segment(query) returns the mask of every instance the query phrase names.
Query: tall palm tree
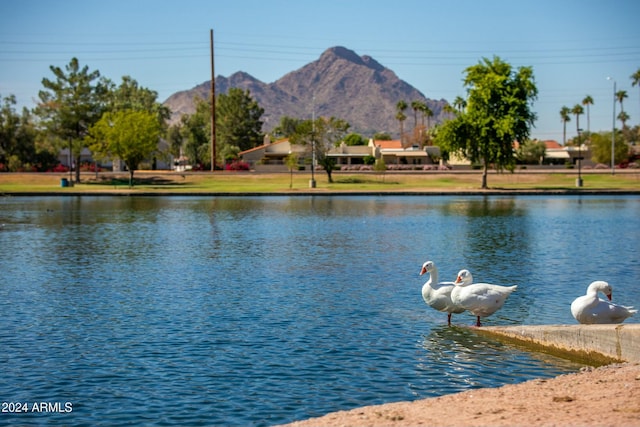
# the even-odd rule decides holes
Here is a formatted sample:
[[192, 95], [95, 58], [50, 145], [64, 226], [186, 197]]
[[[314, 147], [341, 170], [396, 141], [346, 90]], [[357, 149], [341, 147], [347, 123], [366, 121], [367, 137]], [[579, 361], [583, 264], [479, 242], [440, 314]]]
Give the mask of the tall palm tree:
[[[615, 93], [616, 98], [620, 104], [621, 110], [621, 115], [624, 111], [623, 104], [624, 99], [628, 98], [627, 92], [623, 90], [621, 90]], [[621, 120], [623, 124], [623, 131], [625, 122]], [[620, 118], [620, 115], [617, 117]]]
[[630, 76], [632, 80], [632, 86], [638, 86], [640, 89], [640, 67], [635, 73]]
[[396, 107], [397, 113], [395, 117], [399, 121], [400, 125], [400, 139], [402, 145], [402, 143], [404, 130], [403, 129], [403, 123], [406, 118], [407, 118], [404, 112], [408, 107], [407, 103], [403, 100], [401, 100], [397, 102]]
[[571, 120], [570, 115], [571, 111], [568, 107], [564, 106], [563, 106], [560, 111], [561, 120], [563, 123], [563, 145], [566, 145], [566, 123], [570, 121]]
[[582, 101], [582, 105], [586, 106], [587, 114], [587, 131], [590, 135], [590, 110], [589, 106], [594, 104], [593, 98], [589, 95], [586, 95], [584, 99]]
[[414, 129], [417, 128], [417, 114], [425, 104], [420, 101], [416, 100], [411, 102], [411, 108], [413, 109], [414, 115]]
[[[581, 130], [579, 124], [579, 116], [583, 114], [584, 114], [584, 110], [582, 106], [583, 105], [577, 104], [571, 109], [571, 113], [575, 115], [576, 117], [576, 129], [579, 137], [579, 135]], [[577, 142], [580, 143], [580, 141]]]
[[431, 110], [425, 103], [421, 109], [422, 115], [422, 123], [424, 127], [424, 119], [426, 116], [427, 120], [427, 124], [426, 129], [430, 129], [430, 119], [434, 114], [432, 110]]

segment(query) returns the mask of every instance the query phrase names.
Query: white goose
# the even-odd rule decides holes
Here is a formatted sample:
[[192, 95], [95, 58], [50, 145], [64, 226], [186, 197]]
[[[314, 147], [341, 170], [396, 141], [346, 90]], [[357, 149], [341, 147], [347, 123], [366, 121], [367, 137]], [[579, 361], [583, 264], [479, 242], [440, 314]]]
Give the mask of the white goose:
[[460, 271], [455, 282], [455, 287], [451, 293], [451, 298], [453, 303], [469, 311], [477, 317], [476, 326], [481, 327], [480, 318], [490, 316], [503, 306], [508, 296], [517, 289], [517, 285], [511, 286], [503, 286], [485, 283], [473, 283], [473, 278], [469, 270], [464, 270]]
[[452, 303], [451, 298], [451, 292], [456, 285], [452, 282], [438, 282], [438, 271], [435, 265], [432, 261], [427, 261], [423, 264], [420, 274], [421, 275], [429, 272], [430, 278], [422, 287], [422, 296], [426, 304], [439, 311], [448, 313], [448, 324], [451, 325], [451, 317], [452, 313], [463, 313], [464, 309]]
[[[638, 311], [630, 307], [623, 306], [610, 302], [612, 298], [612, 288], [606, 281], [594, 281], [588, 286], [586, 294], [575, 299], [571, 305], [571, 312], [574, 318], [581, 324], [607, 324], [620, 323]], [[598, 292], [604, 293], [610, 301], [606, 301], [598, 298]]]

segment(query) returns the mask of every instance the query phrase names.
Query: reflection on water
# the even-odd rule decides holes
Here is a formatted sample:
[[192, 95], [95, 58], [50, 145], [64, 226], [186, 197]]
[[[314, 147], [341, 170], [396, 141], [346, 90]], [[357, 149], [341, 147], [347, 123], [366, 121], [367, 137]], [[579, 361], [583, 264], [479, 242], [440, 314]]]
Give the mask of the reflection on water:
[[509, 384], [548, 375], [555, 369], [554, 376], [577, 368], [577, 364], [566, 360], [539, 353], [523, 353], [519, 349], [483, 337], [466, 328], [442, 326], [434, 327], [421, 343], [425, 353], [418, 366], [425, 376], [431, 376], [438, 384], [437, 389], [447, 394], [466, 390], [470, 388], [493, 387], [497, 384]]
[[577, 365], [555, 358], [528, 353], [481, 337], [461, 326], [475, 323], [471, 314], [453, 315], [454, 327], [446, 327], [446, 315], [429, 308], [422, 302], [420, 267], [427, 258], [437, 262], [442, 280], [453, 280], [460, 268], [469, 268], [477, 280], [519, 287], [500, 311], [482, 322], [488, 325], [574, 323], [568, 305], [594, 279], [608, 280], [614, 287], [616, 301], [640, 307], [640, 289], [627, 279], [640, 276], [637, 260], [640, 223], [640, 201], [634, 197], [319, 197], [37, 197], [0, 199], [0, 313], [0, 364], [0, 395], [9, 400], [57, 400], [74, 402], [73, 415], [6, 417], [8, 424], [123, 425], [272, 425], [359, 406], [440, 395], [476, 387], [495, 386], [577, 370]]

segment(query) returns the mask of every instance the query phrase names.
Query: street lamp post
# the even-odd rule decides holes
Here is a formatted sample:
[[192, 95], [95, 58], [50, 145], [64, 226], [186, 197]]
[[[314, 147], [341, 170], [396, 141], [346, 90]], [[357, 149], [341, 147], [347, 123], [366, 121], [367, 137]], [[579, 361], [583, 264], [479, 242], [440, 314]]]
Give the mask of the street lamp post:
[[315, 164], [315, 150], [316, 152], [315, 143], [315, 94], [312, 99], [312, 136], [311, 134], [312, 140], [312, 147], [311, 170], [311, 178], [309, 182], [309, 188], [316, 188], [316, 183], [314, 174]]
[[578, 128], [577, 130], [578, 138], [578, 159], [577, 157], [578, 163], [578, 177], [576, 183], [576, 187], [581, 187], [583, 186], [583, 182], [581, 176], [581, 166], [582, 158], [581, 147], [582, 143], [581, 138], [581, 133], [582, 129]]
[[613, 111], [612, 126], [611, 149], [611, 174], [614, 175], [615, 173], [615, 123], [616, 119], [615, 115], [616, 105], [616, 81], [610, 77], [606, 78], [613, 81]]
[[293, 169], [292, 155], [292, 151], [293, 150], [289, 149], [288, 156], [289, 156], [287, 160], [287, 165], [290, 171], [290, 189], [292, 189], [292, 183]]

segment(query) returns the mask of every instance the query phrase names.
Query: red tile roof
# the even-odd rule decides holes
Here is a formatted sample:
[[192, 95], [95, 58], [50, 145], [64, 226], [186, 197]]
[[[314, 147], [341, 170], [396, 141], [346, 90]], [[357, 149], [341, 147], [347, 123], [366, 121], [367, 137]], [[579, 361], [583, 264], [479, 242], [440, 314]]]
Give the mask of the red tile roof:
[[379, 147], [382, 149], [403, 149], [402, 144], [400, 140], [375, 140], [374, 142], [374, 146]]
[[546, 140], [542, 142], [544, 142], [547, 149], [560, 149], [563, 147], [557, 141], [553, 140]]

